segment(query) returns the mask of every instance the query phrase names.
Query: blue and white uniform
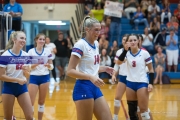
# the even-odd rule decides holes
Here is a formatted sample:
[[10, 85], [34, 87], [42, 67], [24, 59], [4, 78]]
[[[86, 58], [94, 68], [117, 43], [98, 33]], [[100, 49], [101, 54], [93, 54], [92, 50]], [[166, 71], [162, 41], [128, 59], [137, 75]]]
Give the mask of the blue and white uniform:
[[131, 53], [131, 51], [128, 51], [126, 55], [127, 65], [127, 87], [128, 87], [134, 90], [135, 91], [136, 91], [141, 88], [144, 87], [148, 87], [149, 81], [146, 69], [146, 64], [152, 63], [152, 60], [150, 55], [147, 51], [139, 49], [138, 53], [134, 55], [134, 54]]
[[40, 64], [33, 69], [31, 70], [30, 75], [30, 79], [29, 83], [32, 84], [38, 85], [38, 86], [44, 83], [46, 83], [50, 81], [50, 74], [48, 68], [44, 66], [48, 61], [50, 59], [52, 60], [53, 58], [51, 52], [48, 48], [43, 48], [42, 52], [40, 55], [36, 50], [36, 48], [33, 48], [29, 50], [28, 53], [28, 54], [33, 57], [40, 56], [38, 57], [43, 57], [42, 64]]
[[[119, 82], [121, 82], [125, 84], [126, 86], [127, 69], [126, 57], [124, 63], [120, 64], [122, 65], [118, 65], [120, 68], [118, 78], [119, 76]], [[123, 48], [119, 49], [116, 53], [115, 61], [116, 60], [118, 60], [118, 58], [122, 53], [124, 49], [125, 48]], [[116, 67], [115, 65], [114, 68]]]
[[[90, 44], [84, 39], [80, 39], [74, 46], [72, 50], [72, 55], [74, 55], [80, 58], [80, 61], [76, 68], [76, 70], [78, 70], [80, 72], [91, 75], [96, 76], [98, 77], [98, 73], [100, 65], [100, 61], [99, 48], [98, 41], [95, 41], [93, 46]], [[89, 80], [81, 80], [77, 78], [74, 88], [73, 95], [73, 100], [75, 101], [84, 99], [88, 99], [93, 98], [94, 100], [102, 96], [104, 96], [103, 95], [98, 87], [97, 87]]]
[[[15, 81], [13, 82], [5, 82], [3, 83], [3, 87], [2, 94], [10, 94], [15, 96], [16, 97], [17, 97], [22, 94], [26, 92], [28, 92], [27, 87], [27, 85], [26, 84], [22, 85], [21, 85]], [[22, 68], [23, 65], [26, 65], [24, 64], [14, 64], [2, 63], [1, 62], [0, 67], [6, 68], [6, 75], [10, 77], [23, 79], [27, 79], [26, 78], [23, 73]], [[19, 55], [17, 55], [13, 54], [11, 50], [10, 49], [6, 51], [0, 56], [4, 57], [2, 56], [9, 56], [9, 57], [11, 56], [15, 58], [17, 57], [28, 56], [28, 52], [27, 54], [26, 52], [21, 50]], [[28, 66], [27, 64], [26, 66]]]

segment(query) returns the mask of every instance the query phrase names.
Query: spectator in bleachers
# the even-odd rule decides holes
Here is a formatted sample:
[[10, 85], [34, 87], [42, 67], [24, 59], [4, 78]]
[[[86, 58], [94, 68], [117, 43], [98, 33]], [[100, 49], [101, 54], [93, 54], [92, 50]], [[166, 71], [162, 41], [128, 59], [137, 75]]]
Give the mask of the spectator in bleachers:
[[15, 1], [17, 0], [10, 0], [9, 3], [10, 4], [6, 4], [3, 9], [4, 12], [9, 12], [9, 13], [12, 17], [13, 18], [12, 21], [12, 30], [16, 31], [20, 31], [21, 29], [21, 20], [22, 18], [21, 17], [23, 13], [23, 9], [21, 5], [20, 4]]
[[178, 21], [179, 24], [180, 22], [180, 2], [178, 5], [178, 8], [174, 10], [174, 17], [175, 15]]
[[57, 51], [55, 60], [56, 64], [56, 66], [58, 69], [60, 73], [59, 78], [60, 76], [60, 80], [64, 80], [65, 78], [65, 67], [68, 61], [68, 52], [71, 45], [69, 39], [64, 39], [64, 37], [63, 32], [59, 32], [58, 35], [58, 39], [55, 40], [54, 43], [56, 47]]
[[95, 0], [94, 5], [94, 6], [98, 6], [96, 5], [100, 4], [102, 9], [103, 9], [105, 4], [105, 0]]
[[124, 11], [126, 15], [127, 19], [131, 19], [130, 14], [131, 13], [133, 13], [137, 11], [137, 7], [139, 6], [138, 0], [124, 0], [124, 7], [125, 7]]
[[100, 39], [101, 35], [105, 35], [105, 39], [109, 40], [108, 39], [109, 27], [106, 25], [104, 21], [102, 21], [101, 24], [101, 29], [99, 37]]
[[111, 67], [114, 67], [115, 62], [114, 64], [114, 59], [116, 55], [117, 50], [119, 49], [118, 46], [118, 42], [115, 40], [114, 39], [113, 45], [110, 50], [109, 55], [111, 59]]
[[137, 12], [134, 13], [134, 17], [133, 17], [135, 25], [135, 29], [138, 30], [138, 24], [141, 23], [145, 23], [143, 24], [147, 27], [149, 27], [149, 25], [146, 18], [145, 19], [145, 14], [141, 11], [141, 7], [137, 7]]
[[148, 11], [148, 7], [151, 3], [151, 1], [149, 0], [142, 0], [140, 3], [141, 9], [142, 7], [142, 12], [144, 12], [147, 19]]
[[177, 20], [175, 16], [172, 16], [171, 19], [171, 21], [166, 24], [167, 28], [169, 29], [173, 27], [174, 28], [176, 33], [178, 32], [178, 29], [179, 25]]
[[178, 37], [175, 33], [175, 30], [172, 26], [169, 30], [170, 32], [170, 36], [169, 34], [166, 38], [166, 49], [167, 59], [168, 69], [169, 73], [171, 70], [171, 66], [174, 65], [174, 71], [177, 72], [178, 59], [179, 55], [178, 42]]
[[161, 21], [161, 24], [164, 24], [164, 18], [168, 18], [169, 23], [171, 19], [171, 15], [170, 4], [168, 0], [164, 0], [163, 4], [162, 5]]
[[168, 35], [167, 32], [167, 28], [166, 27], [162, 27], [161, 30], [162, 31], [158, 33], [154, 39], [155, 46], [155, 50], [157, 50], [157, 47], [160, 45], [164, 51], [166, 48], [166, 36]]
[[101, 8], [101, 4], [97, 4], [95, 7], [95, 9], [92, 9], [89, 14], [90, 15], [97, 19], [98, 21], [102, 21], [104, 16], [104, 9]]
[[153, 54], [153, 50], [154, 52], [153, 48], [154, 49], [152, 41], [153, 41], [153, 36], [150, 32], [149, 34], [148, 28], [145, 28], [144, 30], [144, 34], [142, 34], [143, 38], [144, 39], [142, 43], [142, 47], [146, 49], [150, 54]]
[[100, 54], [103, 48], [104, 49], [108, 50], [109, 43], [106, 39], [105, 35], [103, 34], [102, 34], [100, 39], [99, 40], [99, 50]]
[[85, 2], [85, 12], [84, 10], [85, 15], [88, 15], [91, 10], [92, 8], [93, 10], [94, 4], [94, 0], [85, 0], [84, 4]]
[[148, 21], [149, 23], [154, 19], [152, 18], [157, 17], [159, 21], [160, 9], [161, 8], [157, 5], [155, 0], [152, 0], [152, 2], [150, 6], [149, 4], [148, 11]]
[[162, 74], [165, 69], [165, 61], [166, 55], [162, 53], [162, 47], [161, 46], [157, 46], [157, 52], [154, 56], [155, 63], [155, 67], [156, 77], [155, 76], [154, 84], [157, 84], [159, 81], [159, 84], [162, 84]]
[[153, 21], [150, 22], [150, 31], [152, 34], [154, 38], [156, 35], [160, 30], [160, 26], [161, 26], [159, 21], [158, 21], [156, 16], [155, 18], [154, 16]]

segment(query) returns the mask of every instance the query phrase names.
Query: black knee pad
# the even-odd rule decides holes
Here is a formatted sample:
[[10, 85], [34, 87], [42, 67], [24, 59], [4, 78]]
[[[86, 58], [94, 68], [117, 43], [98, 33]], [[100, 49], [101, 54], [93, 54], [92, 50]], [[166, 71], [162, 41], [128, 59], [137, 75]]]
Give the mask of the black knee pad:
[[137, 103], [138, 105], [137, 101], [127, 101], [128, 107], [129, 112], [130, 120], [140, 120], [138, 119], [137, 110]]

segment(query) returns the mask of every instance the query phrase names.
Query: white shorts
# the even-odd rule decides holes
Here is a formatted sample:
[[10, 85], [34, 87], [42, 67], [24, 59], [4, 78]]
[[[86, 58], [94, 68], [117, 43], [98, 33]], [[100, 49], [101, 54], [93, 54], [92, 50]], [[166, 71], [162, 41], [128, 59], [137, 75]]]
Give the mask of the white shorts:
[[167, 64], [171, 66], [172, 65], [178, 65], [178, 64], [179, 50], [166, 50], [167, 58]]

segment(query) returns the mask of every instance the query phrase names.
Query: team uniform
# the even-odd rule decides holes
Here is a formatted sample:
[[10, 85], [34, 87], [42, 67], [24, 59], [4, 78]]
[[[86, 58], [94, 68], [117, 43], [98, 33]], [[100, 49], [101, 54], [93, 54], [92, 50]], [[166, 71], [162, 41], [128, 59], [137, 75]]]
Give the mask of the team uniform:
[[[17, 97], [22, 94], [26, 92], [28, 92], [27, 87], [27, 85], [26, 84], [22, 85], [21, 85], [15, 81], [13, 82], [5, 82], [3, 83], [3, 87], [2, 94], [10, 94], [15, 96], [16, 97]], [[1, 62], [0, 67], [6, 68], [6, 75], [10, 77], [23, 79], [27, 79], [26, 78], [23, 73], [22, 66], [24, 65], [29, 66], [26, 64], [12, 64], [2, 63]], [[21, 50], [19, 55], [17, 55], [13, 54], [11, 50], [8, 50], [4, 52], [1, 56], [11, 56], [15, 58], [16, 57], [28, 56], [28, 52], [27, 54], [26, 52]]]
[[128, 51], [126, 55], [127, 65], [127, 87], [128, 87], [134, 90], [135, 91], [136, 91], [141, 88], [144, 87], [148, 87], [149, 81], [148, 76], [146, 70], [146, 64], [148, 64], [152, 62], [151, 56], [150, 55], [147, 51], [140, 49], [138, 53], [136, 54], [135, 55], [130, 52], [132, 51]]
[[[76, 56], [80, 58], [80, 61], [76, 69], [77, 70], [80, 72], [87, 74], [88, 74], [99, 77], [98, 76], [98, 73], [100, 65], [100, 59], [99, 50], [98, 41], [96, 41], [94, 42], [94, 46], [90, 45], [85, 39], [80, 39], [74, 46], [71, 54]], [[93, 98], [94, 100], [102, 96], [104, 96], [103, 95], [98, 87], [97, 87], [89, 80], [81, 80], [77, 78], [74, 88], [73, 95], [73, 100], [75, 101], [80, 100]]]
[[33, 48], [29, 50], [28, 53], [30, 56], [34, 57], [38, 56], [43, 58], [43, 60], [41, 60], [42, 64], [40, 64], [33, 69], [31, 70], [30, 74], [30, 78], [29, 83], [32, 84], [38, 85], [38, 86], [44, 83], [46, 83], [50, 81], [50, 74], [48, 68], [43, 65], [46, 64], [50, 58], [52, 60], [53, 58], [51, 52], [48, 48], [43, 48], [43, 50], [41, 54], [39, 54], [36, 50], [36, 48]]
[[[127, 72], [127, 65], [126, 60], [125, 58], [125, 62], [120, 65], [119, 64], [120, 69], [121, 69], [123, 70], [119, 70], [119, 76], [118, 74], [119, 80], [119, 82], [121, 82], [125, 84], [126, 85], [127, 80], [126, 82]], [[124, 48], [119, 49], [116, 53], [115, 61], [116, 60], [118, 60], [118, 58], [121, 54], [123, 52]], [[114, 68], [117, 69], [115, 68], [116, 66], [115, 64]]]

